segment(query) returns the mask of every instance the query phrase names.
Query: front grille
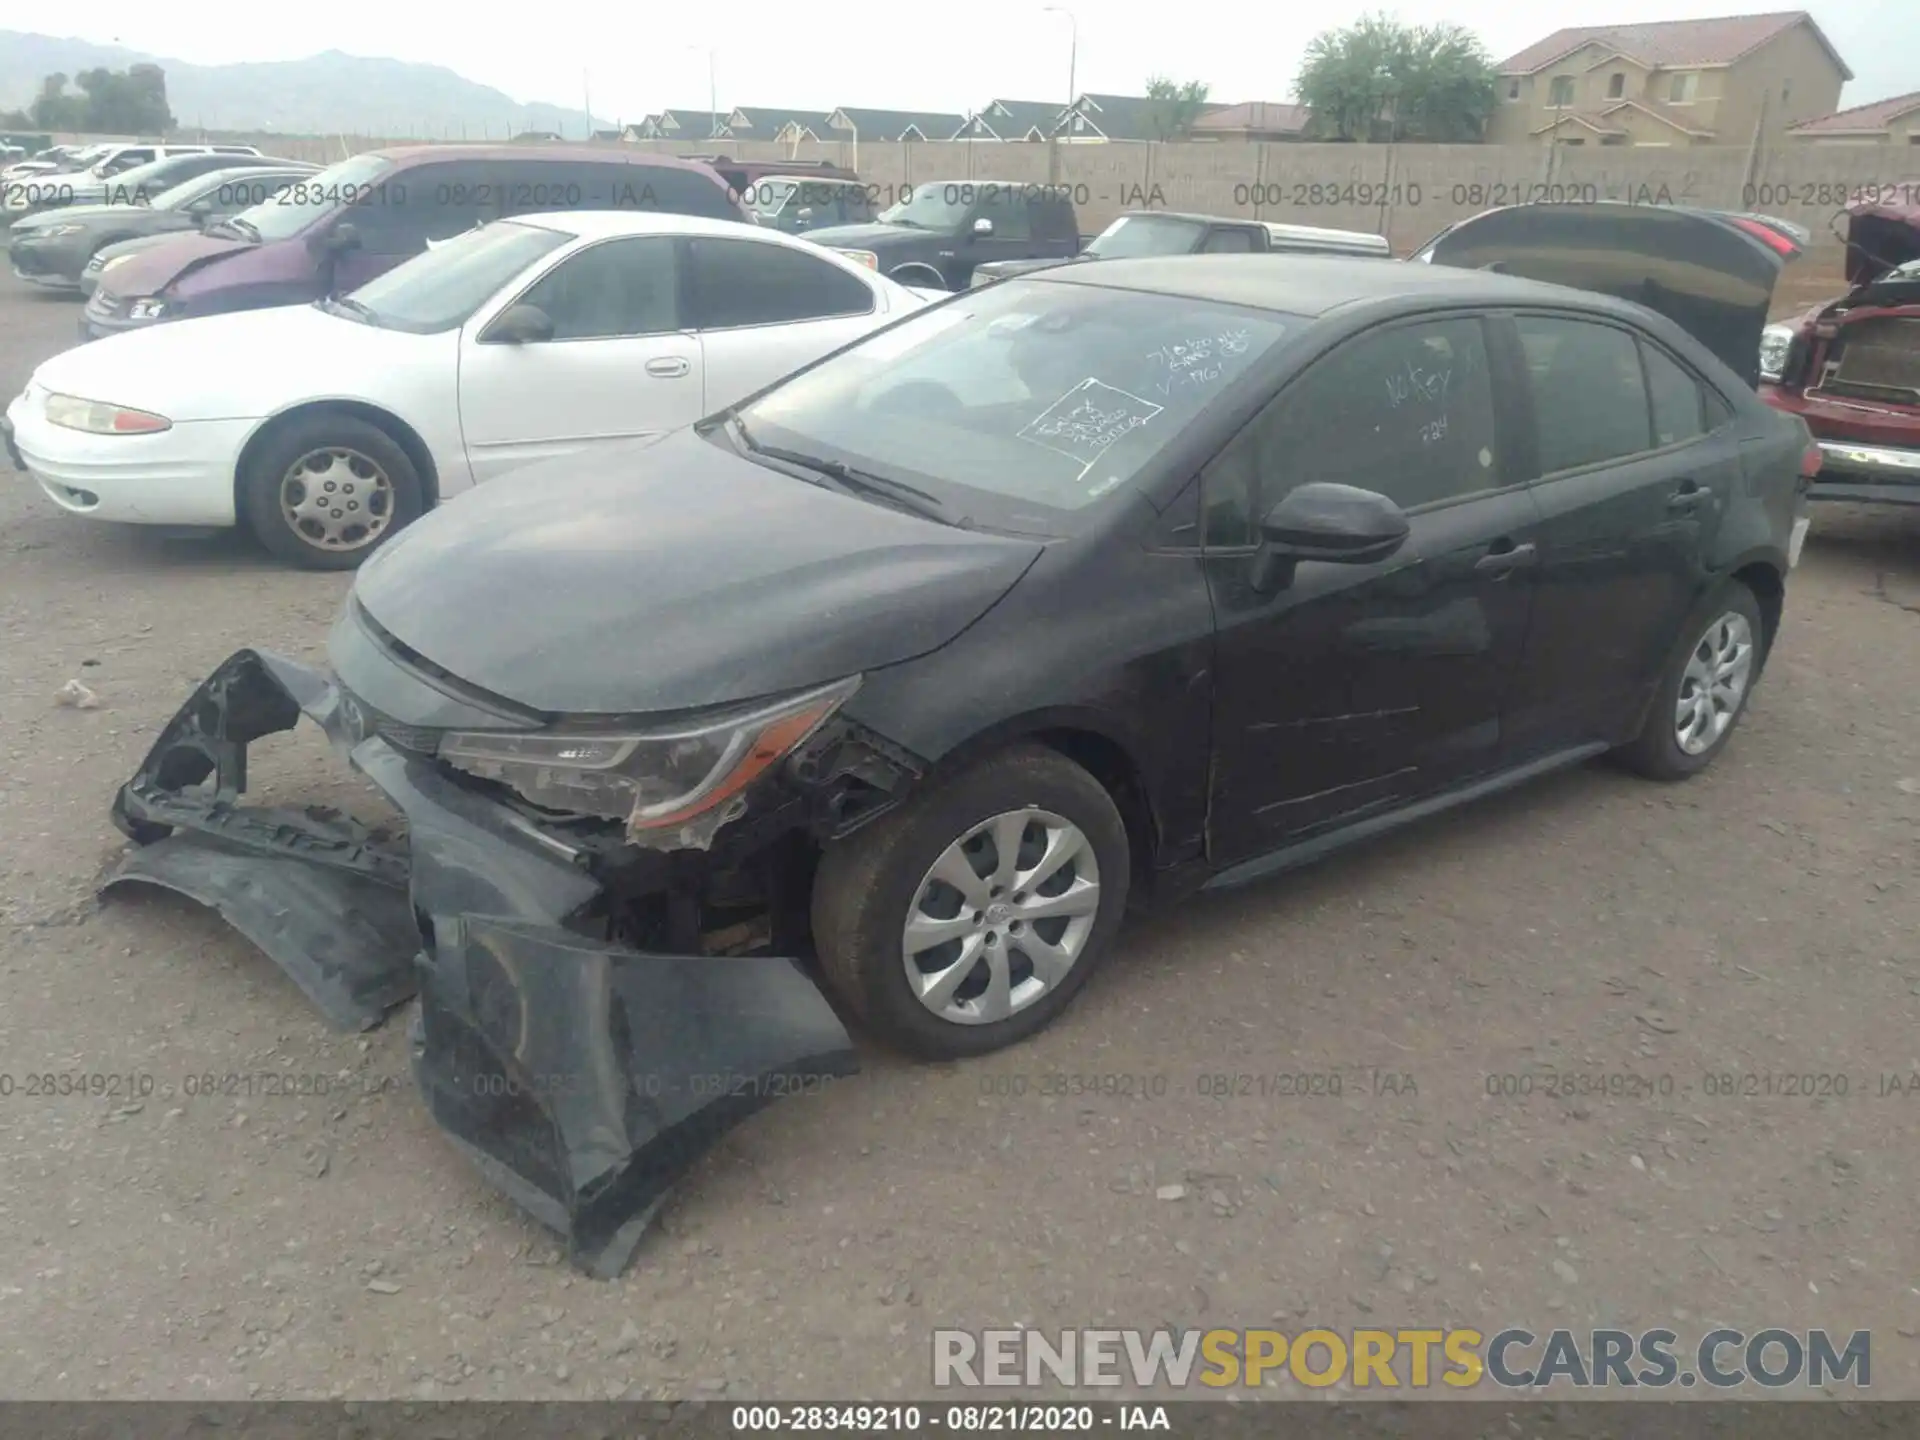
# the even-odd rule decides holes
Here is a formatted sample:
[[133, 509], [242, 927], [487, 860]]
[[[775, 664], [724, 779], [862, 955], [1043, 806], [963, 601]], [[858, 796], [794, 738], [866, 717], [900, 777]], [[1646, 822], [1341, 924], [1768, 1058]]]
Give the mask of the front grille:
[[1897, 317], [1865, 319], [1844, 327], [1837, 345], [1839, 358], [1829, 366], [1825, 389], [1838, 393], [1909, 404], [1920, 403], [1920, 320]]

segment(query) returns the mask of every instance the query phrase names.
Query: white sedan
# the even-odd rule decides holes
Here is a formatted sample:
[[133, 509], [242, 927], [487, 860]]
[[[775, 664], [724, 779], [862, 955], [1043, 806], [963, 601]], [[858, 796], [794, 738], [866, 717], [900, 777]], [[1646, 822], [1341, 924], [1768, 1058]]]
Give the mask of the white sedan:
[[683, 427], [928, 302], [926, 298], [826, 248], [735, 222], [633, 212], [574, 212], [501, 220], [432, 248], [343, 298], [165, 323], [83, 345], [43, 364], [7, 411], [9, 449], [63, 510], [98, 519], [196, 529], [247, 525], [274, 554], [310, 568], [347, 569], [427, 507], [532, 461], [606, 447]]

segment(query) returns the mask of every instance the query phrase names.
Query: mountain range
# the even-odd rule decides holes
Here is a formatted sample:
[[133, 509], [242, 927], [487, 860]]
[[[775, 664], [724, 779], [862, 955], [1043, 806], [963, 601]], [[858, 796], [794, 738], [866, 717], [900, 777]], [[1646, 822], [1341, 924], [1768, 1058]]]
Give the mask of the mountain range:
[[[498, 89], [471, 81], [442, 66], [358, 56], [331, 50], [300, 60], [201, 65], [83, 40], [0, 30], [0, 111], [29, 106], [49, 74], [73, 75], [100, 66], [119, 71], [134, 63], [156, 63], [165, 73], [169, 106], [182, 129], [434, 139], [503, 139], [526, 130], [552, 131], [569, 138], [583, 138], [590, 124], [583, 110], [543, 103], [520, 103]], [[595, 119], [591, 126], [609, 129], [611, 122]]]

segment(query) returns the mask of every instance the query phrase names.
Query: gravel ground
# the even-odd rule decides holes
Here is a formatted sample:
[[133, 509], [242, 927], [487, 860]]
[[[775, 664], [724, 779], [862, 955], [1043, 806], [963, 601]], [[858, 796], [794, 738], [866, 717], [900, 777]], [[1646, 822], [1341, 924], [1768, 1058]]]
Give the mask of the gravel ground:
[[[1791, 587], [1784, 636], [1748, 719], [1722, 763], [1693, 784], [1661, 789], [1594, 765], [1413, 830], [1324, 867], [1139, 924], [1062, 1024], [1019, 1050], [966, 1066], [917, 1067], [874, 1053], [862, 1078], [774, 1106], [736, 1132], [689, 1178], [625, 1279], [596, 1284], [557, 1264], [552, 1240], [484, 1186], [433, 1128], [410, 1086], [399, 1024], [357, 1039], [332, 1035], [274, 967], [209, 913], [162, 898], [97, 905], [91, 882], [118, 849], [108, 799], [195, 682], [242, 643], [315, 658], [347, 580], [279, 570], [238, 542], [174, 543], [68, 518], [11, 471], [0, 497], [0, 729], [0, 1074], [0, 1395], [11, 1397], [883, 1397], [927, 1393], [934, 1325], [1590, 1326], [1872, 1329], [1877, 1395], [1920, 1396], [1920, 1242], [1914, 1214], [1920, 1094], [1881, 1095], [1882, 1077], [1920, 1075], [1920, 516], [1823, 513]], [[0, 396], [71, 339], [77, 306], [0, 280]], [[186, 1095], [187, 1076], [268, 1073], [332, 1076], [344, 1099]], [[1340, 1074], [1340, 1097], [1213, 1096], [1210, 1074]], [[155, 1077], [146, 1099], [27, 1096], [27, 1077], [44, 1072]], [[1718, 1074], [1846, 1076], [1845, 1099], [1709, 1094]], [[263, 768], [284, 795], [350, 791], [316, 741]], [[1644, 1076], [1651, 1098], [1547, 1097], [1545, 1073]], [[1135, 1098], [1043, 1093], [1048, 1076], [1135, 1076]], [[77, 677], [101, 697], [90, 711], [56, 706], [54, 693]], [[1530, 1096], [1488, 1094], [1519, 1075], [1536, 1076]]]

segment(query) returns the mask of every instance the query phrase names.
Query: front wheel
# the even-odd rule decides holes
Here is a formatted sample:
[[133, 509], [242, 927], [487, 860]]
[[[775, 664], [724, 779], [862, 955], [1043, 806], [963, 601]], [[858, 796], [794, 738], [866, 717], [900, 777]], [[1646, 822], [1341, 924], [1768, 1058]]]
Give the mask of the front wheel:
[[307, 569], [339, 570], [355, 568], [379, 545], [420, 513], [422, 489], [415, 467], [401, 446], [380, 428], [353, 415], [318, 413], [294, 418], [270, 434], [250, 458], [238, 482], [242, 515], [263, 546], [280, 558]]
[[1765, 658], [1765, 628], [1757, 600], [1751, 590], [1737, 581], [1728, 583], [1709, 604], [1689, 618], [1688, 642], [1672, 656], [1640, 735], [1620, 752], [1622, 760], [1631, 768], [1650, 778], [1669, 782], [1687, 778], [1708, 767], [1726, 745], [1745, 710]]
[[813, 895], [813, 931], [822, 966], [835, 989], [885, 1042], [928, 1059], [953, 1059], [986, 1054], [1034, 1034], [1062, 1012], [1110, 947], [1125, 910], [1132, 861], [1125, 825], [1111, 797], [1093, 776], [1050, 748], [1023, 745], [981, 761], [827, 850], [817, 872]]

